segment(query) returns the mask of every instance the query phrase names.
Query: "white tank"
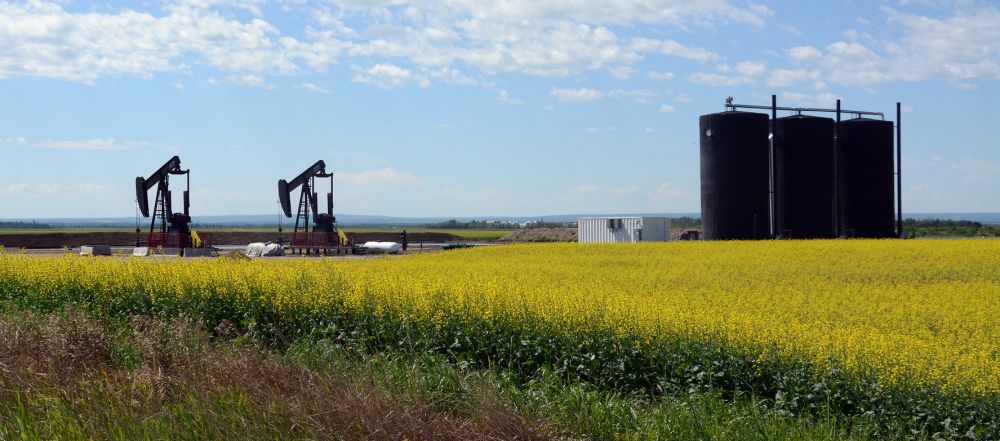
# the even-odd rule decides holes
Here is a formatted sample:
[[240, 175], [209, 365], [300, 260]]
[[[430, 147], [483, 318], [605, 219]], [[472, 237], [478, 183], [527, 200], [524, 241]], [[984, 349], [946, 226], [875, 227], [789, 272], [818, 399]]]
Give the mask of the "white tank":
[[398, 253], [401, 249], [401, 244], [394, 242], [377, 242], [373, 241], [371, 242], [367, 242], [363, 245], [368, 253], [383, 253], [394, 254]]

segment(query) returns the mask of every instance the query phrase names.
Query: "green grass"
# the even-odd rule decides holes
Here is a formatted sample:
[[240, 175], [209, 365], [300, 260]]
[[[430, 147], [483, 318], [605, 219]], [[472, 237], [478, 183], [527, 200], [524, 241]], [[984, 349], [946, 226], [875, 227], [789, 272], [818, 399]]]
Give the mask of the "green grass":
[[847, 420], [828, 415], [795, 415], [771, 408], [750, 396], [724, 397], [720, 391], [702, 390], [654, 397], [603, 390], [551, 373], [525, 379], [510, 371], [455, 362], [444, 356], [396, 350], [369, 352], [346, 348], [326, 339], [304, 338], [278, 349], [250, 334], [234, 334], [232, 328], [209, 329], [187, 319], [161, 319], [136, 315], [126, 321], [71, 309], [41, 314], [9, 309], [0, 315], [0, 432], [0, 439], [124, 439], [367, 439], [382, 440], [409, 439], [475, 440], [498, 439], [692, 440], [707, 439], [765, 440], [782, 439], [906, 439], [912, 434], [880, 431], [863, 419]]

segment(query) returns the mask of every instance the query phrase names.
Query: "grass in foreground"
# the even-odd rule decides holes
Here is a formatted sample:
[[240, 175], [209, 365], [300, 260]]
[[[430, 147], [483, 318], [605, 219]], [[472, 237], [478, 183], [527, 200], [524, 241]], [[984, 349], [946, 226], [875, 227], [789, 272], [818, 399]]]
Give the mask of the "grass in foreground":
[[103, 319], [72, 310], [44, 315], [11, 311], [0, 316], [0, 439], [247, 439], [415, 440], [676, 439], [872, 439], [871, 427], [835, 419], [816, 419], [767, 410], [750, 399], [726, 401], [710, 391], [655, 399], [598, 391], [581, 384], [568, 383], [550, 374], [523, 383], [508, 372], [467, 368], [433, 355], [394, 352], [365, 354], [346, 350], [325, 340], [301, 340], [283, 351], [264, 350], [246, 335], [233, 335], [234, 328], [224, 325], [211, 332], [183, 318], [162, 321], [136, 315], [126, 322]]

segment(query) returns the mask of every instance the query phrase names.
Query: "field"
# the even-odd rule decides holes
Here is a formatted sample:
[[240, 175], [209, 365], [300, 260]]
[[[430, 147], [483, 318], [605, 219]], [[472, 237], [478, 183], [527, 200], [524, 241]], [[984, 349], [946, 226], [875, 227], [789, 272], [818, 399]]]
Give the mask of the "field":
[[[583, 438], [683, 439], [687, 436], [757, 437], [944, 438], [1000, 439], [1000, 241], [994, 240], [708, 242], [624, 245], [541, 244], [479, 248], [427, 255], [361, 260], [252, 261], [228, 259], [177, 261], [0, 255], [0, 303], [8, 314], [66, 314], [79, 310], [129, 344], [113, 349], [112, 365], [127, 373], [146, 365], [152, 354], [134, 349], [136, 322], [192, 323], [209, 333], [205, 341], [241, 342], [304, 369], [324, 369], [316, 357], [294, 358], [327, 347], [348, 365], [387, 357], [406, 366], [425, 366], [400, 382], [421, 384], [419, 396], [436, 391], [424, 381], [442, 370], [459, 372], [458, 378], [481, 378], [504, 417], [525, 424], [518, 433], [565, 434]], [[483, 421], [475, 411], [444, 405], [445, 418], [468, 417], [472, 428]], [[210, 407], [219, 400], [182, 395]], [[461, 389], [483, 399], [478, 385]], [[38, 419], [30, 405], [21, 420]], [[265, 402], [249, 400], [248, 413]], [[30, 400], [44, 402], [51, 390]]]
[[[404, 229], [410, 234], [444, 234], [456, 236], [465, 240], [480, 241], [497, 240], [512, 230], [464, 229], [398, 228], [343, 228], [347, 233], [364, 234], [375, 233], [398, 234]], [[50, 234], [68, 234], [79, 235], [95, 233], [123, 233], [134, 234], [134, 229], [128, 228], [95, 228], [91, 229], [73, 228], [57, 228], [55, 229], [0, 229], [0, 235], [27, 235]], [[208, 228], [198, 231], [221, 232], [276, 233], [277, 228]], [[144, 224], [143, 231], [148, 231], [148, 224]], [[290, 227], [286, 226], [286, 234], [290, 234]]]

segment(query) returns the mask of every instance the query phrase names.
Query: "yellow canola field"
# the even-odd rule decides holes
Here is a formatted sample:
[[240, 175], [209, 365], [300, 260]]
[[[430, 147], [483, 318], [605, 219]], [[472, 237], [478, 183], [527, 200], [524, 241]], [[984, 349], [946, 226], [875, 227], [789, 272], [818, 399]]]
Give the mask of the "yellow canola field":
[[821, 367], [831, 360], [851, 371], [875, 374], [885, 383], [936, 386], [946, 391], [1000, 394], [1000, 240], [853, 240], [849, 241], [780, 241], [602, 245], [556, 244], [498, 246], [403, 257], [368, 259], [313, 259], [239, 261], [228, 259], [175, 261], [105, 258], [48, 258], [0, 254], [0, 287], [27, 286], [44, 296], [74, 289], [109, 297], [117, 293], [146, 292], [161, 304], [198, 296], [225, 298], [238, 308], [256, 304], [276, 305], [280, 310], [323, 311], [331, 304], [351, 308], [370, 307], [400, 313], [413, 320], [428, 321], [461, 316], [537, 324], [569, 334], [599, 329], [655, 340], [676, 335], [714, 338], [758, 356], [804, 356]]

